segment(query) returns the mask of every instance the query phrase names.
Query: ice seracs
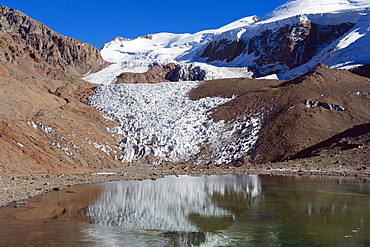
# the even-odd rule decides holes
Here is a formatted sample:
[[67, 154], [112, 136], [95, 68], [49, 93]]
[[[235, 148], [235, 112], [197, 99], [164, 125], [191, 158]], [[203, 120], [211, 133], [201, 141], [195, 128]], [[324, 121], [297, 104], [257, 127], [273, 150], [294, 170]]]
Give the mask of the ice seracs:
[[[170, 162], [184, 162], [194, 159], [203, 147], [208, 146], [212, 149], [209, 157], [201, 157], [194, 163], [207, 163], [211, 161], [216, 163], [225, 164], [241, 158], [251, 149], [256, 141], [259, 128], [258, 118], [253, 117], [230, 123], [222, 121], [214, 122], [209, 116], [210, 110], [234, 98], [204, 98], [194, 101], [188, 99], [187, 94], [191, 89], [197, 86], [198, 82], [168, 82], [156, 84], [122, 84], [101, 86], [97, 88], [97, 93], [89, 97], [89, 103], [94, 107], [110, 115], [114, 119], [119, 123], [111, 131], [121, 136], [117, 141], [123, 152], [121, 161], [131, 162], [137, 160], [147, 160], [155, 163]], [[234, 134], [242, 131], [242, 138]]]

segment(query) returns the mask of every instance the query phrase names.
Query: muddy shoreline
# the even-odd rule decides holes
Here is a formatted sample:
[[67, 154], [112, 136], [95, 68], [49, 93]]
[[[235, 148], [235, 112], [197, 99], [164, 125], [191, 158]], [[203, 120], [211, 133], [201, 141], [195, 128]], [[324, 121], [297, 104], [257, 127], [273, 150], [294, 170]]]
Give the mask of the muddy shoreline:
[[116, 169], [104, 170], [94, 173], [71, 175], [66, 174], [62, 175], [32, 175], [12, 177], [0, 177], [0, 186], [1, 190], [0, 197], [0, 206], [5, 206], [12, 203], [19, 204], [24, 203], [30, 198], [55, 190], [65, 190], [67, 193], [70, 186], [81, 184], [92, 184], [110, 181], [127, 180], [140, 180], [151, 179], [153, 180], [167, 176], [176, 175], [174, 176], [185, 175], [197, 176], [206, 175], [239, 174], [252, 174], [278, 176], [307, 176], [330, 177], [336, 177], [366, 179], [370, 179], [370, 171], [365, 164], [359, 166], [353, 165], [338, 164], [338, 161], [331, 164], [320, 165], [316, 160], [300, 160], [299, 162], [295, 161], [288, 161], [284, 162], [263, 164], [258, 166], [254, 165], [229, 166], [223, 165], [186, 165], [186, 164], [155, 166], [141, 163]]

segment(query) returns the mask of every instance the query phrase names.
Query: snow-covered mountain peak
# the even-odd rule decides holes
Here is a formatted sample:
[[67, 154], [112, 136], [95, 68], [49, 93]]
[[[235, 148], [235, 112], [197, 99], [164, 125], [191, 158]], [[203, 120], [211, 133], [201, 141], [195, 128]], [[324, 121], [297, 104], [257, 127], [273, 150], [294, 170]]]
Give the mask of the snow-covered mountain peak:
[[166, 60], [167, 59], [174, 55], [180, 54], [187, 49], [187, 37], [192, 36], [189, 34], [158, 33], [139, 37], [135, 39], [126, 39], [119, 37], [114, 38], [113, 40], [106, 44], [104, 46], [101, 51], [103, 58], [108, 61], [113, 63], [121, 61], [125, 61], [140, 58], [143, 56], [149, 59], [148, 55], [155, 51], [156, 55], [163, 55], [162, 59]]
[[363, 9], [370, 8], [370, 0], [308, 0], [290, 0], [285, 3], [274, 10], [262, 18], [261, 21], [265, 21], [270, 22], [276, 21], [294, 16], [306, 14], [312, 14], [329, 13], [352, 10], [358, 10]]
[[101, 51], [102, 56], [106, 61], [114, 63], [131, 60], [141, 60], [143, 58], [150, 63], [164, 63], [173, 62], [178, 57], [182, 57], [187, 54], [190, 50], [201, 46], [216, 35], [232, 30], [239, 29], [250, 25], [257, 21], [260, 18], [256, 16], [250, 16], [238, 20], [217, 29], [207, 30], [192, 34], [186, 33], [182, 34], [164, 33], [151, 34], [139, 37], [135, 39], [127, 39], [119, 37], [116, 37], [111, 41], [104, 45]]

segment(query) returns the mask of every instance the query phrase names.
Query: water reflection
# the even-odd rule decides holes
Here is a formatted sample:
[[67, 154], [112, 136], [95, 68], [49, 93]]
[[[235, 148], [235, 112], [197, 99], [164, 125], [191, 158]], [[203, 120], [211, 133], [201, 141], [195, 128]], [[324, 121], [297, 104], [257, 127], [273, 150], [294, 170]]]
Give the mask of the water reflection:
[[246, 177], [236, 176], [211, 176], [207, 177], [194, 177], [170, 178], [144, 182], [136, 181], [116, 183], [111, 187], [106, 189], [103, 195], [93, 204], [87, 207], [86, 215], [92, 218], [93, 222], [106, 226], [118, 226], [126, 228], [141, 229], [150, 229], [174, 231], [196, 231], [200, 229], [205, 220], [233, 221], [234, 215], [228, 201], [220, 200], [221, 197], [231, 198], [235, 198], [246, 203], [260, 193], [261, 189], [260, 182], [257, 176], [250, 176]]
[[164, 237], [176, 242], [180, 241], [188, 245], [199, 245], [206, 242], [209, 247], [211, 243], [216, 244], [222, 244], [224, 237], [218, 234], [213, 234], [212, 232], [226, 229], [235, 223], [235, 213], [244, 212], [253, 199], [261, 193], [261, 184], [258, 176], [237, 176], [230, 175], [224, 176], [190, 177], [184, 176], [180, 178], [171, 177], [154, 181], [131, 181], [112, 183], [95, 203], [87, 207], [86, 214], [93, 222], [102, 226], [116, 226], [128, 229], [140, 229], [162, 231]]

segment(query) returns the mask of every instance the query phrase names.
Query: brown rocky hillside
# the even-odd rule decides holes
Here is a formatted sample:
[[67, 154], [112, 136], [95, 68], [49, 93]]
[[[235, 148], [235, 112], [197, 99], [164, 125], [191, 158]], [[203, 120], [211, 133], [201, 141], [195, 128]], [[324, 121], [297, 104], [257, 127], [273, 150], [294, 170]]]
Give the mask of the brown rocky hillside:
[[97, 49], [74, 39], [63, 36], [16, 10], [0, 6], [0, 154], [0, 175], [13, 175], [46, 173], [79, 173], [93, 170], [95, 168], [106, 168], [122, 164], [116, 160], [119, 156], [119, 151], [113, 149], [116, 145], [113, 137], [107, 132], [106, 127], [111, 123], [102, 117], [101, 113], [84, 103], [87, 96], [92, 93], [93, 85], [76, 77], [90, 71], [96, 70], [105, 65]]
[[[17, 10], [5, 7], [0, 5], [0, 46], [1, 44], [0, 62], [3, 63], [9, 62], [23, 67], [24, 59], [26, 59], [28, 63], [32, 63], [36, 71], [42, 75], [47, 75], [55, 79], [62, 75], [55, 75], [55, 68], [74, 76], [81, 76], [86, 73], [98, 71], [107, 64], [101, 57], [99, 51], [94, 47], [79, 40], [64, 36], [52, 30], [41, 23], [29, 17], [23, 13]], [[45, 66], [44, 62], [48, 63]]]
[[324, 65], [320, 64], [313, 70], [293, 80], [284, 82], [277, 85], [270, 81], [261, 81], [249, 79], [237, 79], [220, 81], [218, 87], [213, 82], [207, 82], [190, 93], [190, 97], [194, 99], [198, 97], [222, 95], [239, 95], [235, 100], [218, 107], [212, 115], [216, 121], [222, 119], [228, 121], [233, 121], [243, 116], [259, 115], [262, 119], [262, 126], [256, 148], [249, 156], [257, 163], [287, 160], [303, 150], [320, 143], [357, 125], [362, 125], [358, 128], [369, 128], [370, 116], [370, 80], [365, 77], [355, 75], [348, 71], [331, 69]]

